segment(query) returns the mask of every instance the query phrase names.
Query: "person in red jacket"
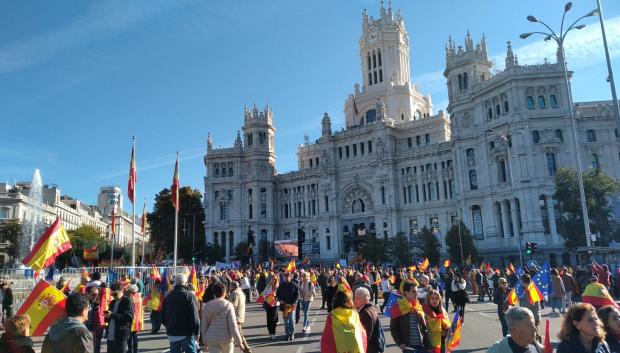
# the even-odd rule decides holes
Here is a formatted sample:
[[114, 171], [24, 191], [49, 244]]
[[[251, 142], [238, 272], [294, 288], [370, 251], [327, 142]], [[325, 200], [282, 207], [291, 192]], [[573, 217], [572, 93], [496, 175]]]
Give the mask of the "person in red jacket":
[[595, 262], [592, 265], [593, 269], [597, 276], [597, 281], [605, 286], [608, 290], [610, 289], [611, 279], [611, 275], [610, 273], [607, 265], [600, 265]]

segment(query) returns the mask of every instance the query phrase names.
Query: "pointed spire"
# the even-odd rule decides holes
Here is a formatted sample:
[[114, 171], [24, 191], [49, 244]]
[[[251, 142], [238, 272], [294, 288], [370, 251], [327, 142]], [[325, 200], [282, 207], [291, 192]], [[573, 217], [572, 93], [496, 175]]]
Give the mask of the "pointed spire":
[[465, 50], [468, 51], [473, 51], [473, 41], [469, 30], [468, 28], [467, 33], [465, 40]]
[[508, 41], [507, 44], [507, 53], [505, 61], [506, 63], [506, 68], [510, 68], [515, 66], [515, 58], [510, 41]]
[[365, 32], [369, 27], [369, 18], [368, 14], [367, 9], [364, 9], [362, 13], [363, 21], [363, 31]]
[[210, 150], [212, 149], [212, 140], [210, 132], [208, 132], [207, 143], [207, 149]]
[[241, 131], [237, 130], [237, 136], [235, 142], [235, 147], [241, 147], [242, 143], [241, 136], [240, 137], [240, 132]]
[[393, 17], [392, 4], [392, 0], [388, 0], [388, 12], [387, 16], [391, 23], [392, 20], [393, 22]]
[[386, 18], [386, 13], [384, 5], [384, 0], [381, 0], [380, 19], [381, 18], [382, 20]]

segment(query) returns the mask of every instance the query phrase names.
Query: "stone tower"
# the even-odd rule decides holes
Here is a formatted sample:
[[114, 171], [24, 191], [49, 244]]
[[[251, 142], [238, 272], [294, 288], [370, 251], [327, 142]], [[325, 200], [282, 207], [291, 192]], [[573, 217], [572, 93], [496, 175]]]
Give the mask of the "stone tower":
[[454, 41], [450, 37], [446, 46], [446, 67], [443, 75], [447, 78], [450, 103], [466, 96], [472, 91], [469, 89], [477, 83], [488, 80], [491, 76], [490, 70], [492, 65], [488, 58], [485, 36], [483, 34], [482, 39], [475, 45], [468, 30], [465, 40], [464, 47], [460, 45], [457, 47]]

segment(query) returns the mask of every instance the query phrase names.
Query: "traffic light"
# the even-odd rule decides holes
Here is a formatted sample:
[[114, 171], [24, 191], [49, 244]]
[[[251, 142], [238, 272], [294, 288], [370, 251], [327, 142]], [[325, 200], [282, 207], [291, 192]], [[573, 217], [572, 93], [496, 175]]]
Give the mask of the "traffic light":
[[532, 244], [534, 244], [530, 242], [526, 242], [526, 253], [527, 255], [531, 255], [532, 253], [532, 249], [533, 251]]
[[537, 245], [539, 245], [535, 242], [532, 242], [531, 245], [531, 250], [532, 254], [536, 254], [537, 252]]

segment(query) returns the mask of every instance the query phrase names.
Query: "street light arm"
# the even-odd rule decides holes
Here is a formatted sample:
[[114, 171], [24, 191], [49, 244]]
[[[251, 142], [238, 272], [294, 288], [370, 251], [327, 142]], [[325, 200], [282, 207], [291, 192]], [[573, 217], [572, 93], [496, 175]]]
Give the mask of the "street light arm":
[[538, 22], [548, 29], [550, 32], [551, 33], [535, 32], [532, 33], [538, 33], [551, 36], [557, 40], [559, 39], [558, 35], [556, 34], [554, 30], [550, 28], [547, 24], [542, 21], [539, 20]]
[[559, 44], [560, 40], [555, 33], [550, 33], [535, 31], [537, 32], [532, 32], [521, 34], [520, 37], [521, 39], [525, 39], [529, 37], [530, 35], [535, 34], [540, 34], [553, 39]]

